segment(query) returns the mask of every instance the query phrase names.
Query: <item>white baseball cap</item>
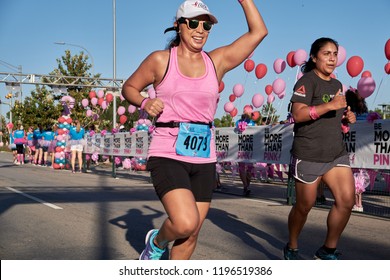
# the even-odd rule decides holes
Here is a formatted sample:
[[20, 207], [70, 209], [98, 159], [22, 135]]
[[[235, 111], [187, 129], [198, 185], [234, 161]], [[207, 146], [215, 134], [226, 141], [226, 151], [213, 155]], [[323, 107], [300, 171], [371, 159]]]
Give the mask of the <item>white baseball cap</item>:
[[196, 0], [188, 0], [184, 2], [183, 2], [178, 9], [176, 15], [176, 20], [177, 20], [182, 17], [185, 18], [193, 18], [202, 15], [208, 15], [213, 23], [218, 23], [218, 21], [216, 17], [210, 12], [206, 4], [205, 5], [202, 1]]

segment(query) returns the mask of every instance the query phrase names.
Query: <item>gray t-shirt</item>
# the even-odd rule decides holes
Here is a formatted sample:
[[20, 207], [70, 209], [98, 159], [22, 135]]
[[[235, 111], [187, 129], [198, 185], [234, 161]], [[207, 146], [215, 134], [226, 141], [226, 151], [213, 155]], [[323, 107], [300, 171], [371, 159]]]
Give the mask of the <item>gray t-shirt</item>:
[[[339, 157], [347, 154], [342, 137], [341, 124], [341, 120], [343, 115], [344, 109], [330, 111], [314, 121], [312, 120], [305, 122], [294, 124], [294, 139], [291, 153], [298, 159], [315, 162], [331, 162]], [[294, 86], [294, 92], [290, 102], [295, 103], [303, 103], [309, 106], [319, 105], [330, 101], [341, 88], [342, 91], [342, 84], [337, 80], [332, 78], [329, 82], [320, 78], [312, 70], [301, 77]]]

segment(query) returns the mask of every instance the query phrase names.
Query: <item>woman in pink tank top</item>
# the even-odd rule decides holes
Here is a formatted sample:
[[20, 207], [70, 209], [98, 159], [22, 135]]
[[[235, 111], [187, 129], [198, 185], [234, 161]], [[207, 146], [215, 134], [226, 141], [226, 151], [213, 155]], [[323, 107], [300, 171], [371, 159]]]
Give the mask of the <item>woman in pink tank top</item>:
[[[125, 99], [144, 110], [154, 119], [156, 128], [153, 133], [148, 153], [147, 169], [150, 173], [155, 190], [165, 209], [168, 217], [159, 229], [152, 229], [146, 234], [145, 248], [138, 259], [144, 260], [161, 259], [169, 243], [173, 241], [169, 259], [190, 259], [195, 249], [199, 232], [209, 210], [215, 183], [216, 161], [214, 139], [212, 124], [219, 100], [218, 86], [226, 73], [241, 64], [256, 48], [268, 33], [266, 26], [253, 0], [239, 0], [248, 26], [248, 31], [232, 43], [206, 53], [203, 49], [212, 28], [218, 21], [202, 1], [188, 0], [182, 3], [178, 9], [173, 27], [164, 30], [176, 32], [176, 37], [170, 42], [168, 49], [156, 51], [145, 58], [138, 68], [124, 83], [122, 93]], [[144, 98], [140, 92], [151, 85], [155, 88], [156, 98]]]

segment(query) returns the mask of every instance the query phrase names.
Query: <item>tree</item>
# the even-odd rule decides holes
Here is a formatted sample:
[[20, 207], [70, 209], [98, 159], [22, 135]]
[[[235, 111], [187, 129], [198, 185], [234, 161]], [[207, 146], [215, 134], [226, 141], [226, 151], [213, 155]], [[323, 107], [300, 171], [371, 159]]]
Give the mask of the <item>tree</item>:
[[[89, 106], [94, 112], [95, 118], [86, 117], [86, 108], [83, 107], [81, 101], [85, 98], [89, 98], [89, 92], [94, 89], [88, 85], [83, 86], [67, 86], [65, 91], [58, 92], [54, 87], [42, 86], [36, 86], [36, 90], [31, 92], [31, 96], [27, 97], [21, 105], [17, 100], [12, 110], [14, 123], [21, 123], [26, 127], [30, 126], [37, 127], [42, 124], [44, 128], [57, 122], [63, 109], [61, 102], [62, 98], [67, 95], [71, 96], [75, 101], [71, 109], [71, 115], [72, 119], [78, 119], [84, 127], [88, 127], [93, 124], [99, 129], [106, 129], [113, 128], [116, 124], [112, 124], [113, 114], [113, 106], [111, 103], [105, 110], [98, 106]], [[73, 57], [69, 50], [66, 50], [64, 56], [57, 60], [58, 67], [48, 74], [52, 75], [57, 77], [55, 78], [42, 79], [46, 83], [55, 83], [59, 76], [70, 77], [90, 77], [89, 69], [93, 66], [87, 63], [88, 56], [81, 52]], [[138, 114], [132, 114], [128, 119], [127, 128], [132, 127], [133, 121], [138, 119]], [[66, 78], [66, 83], [69, 84], [73, 83], [80, 84], [80, 80], [76, 81], [75, 78]], [[126, 101], [122, 101], [122, 106], [128, 107], [129, 103]], [[101, 74], [96, 74], [93, 78], [99, 78]], [[63, 88], [60, 83], [59, 87]], [[98, 84], [95, 88], [99, 88]]]
[[231, 127], [233, 122], [233, 119], [230, 114], [226, 114], [220, 119], [216, 118], [215, 120], [214, 118], [214, 123], [215, 127]]
[[36, 86], [36, 90], [31, 92], [30, 96], [25, 98], [23, 104], [18, 101], [16, 101], [12, 111], [13, 111], [14, 124], [21, 124], [26, 128], [30, 126], [37, 127], [41, 124], [44, 129], [50, 126], [51, 127], [57, 120], [62, 110], [62, 106], [57, 102], [53, 99], [51, 94], [45, 86]]

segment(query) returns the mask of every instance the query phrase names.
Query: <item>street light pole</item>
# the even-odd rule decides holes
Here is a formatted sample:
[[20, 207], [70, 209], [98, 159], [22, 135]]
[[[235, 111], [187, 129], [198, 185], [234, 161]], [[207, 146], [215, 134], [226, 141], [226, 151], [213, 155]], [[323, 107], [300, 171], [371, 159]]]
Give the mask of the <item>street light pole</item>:
[[[113, 79], [116, 80], [116, 0], [113, 0]], [[117, 99], [115, 95], [114, 94], [113, 105], [113, 128], [115, 127], [116, 123], [116, 110], [117, 104], [116, 99]]]
[[[113, 80], [116, 80], [116, 0], [113, 0], [112, 5], [113, 3]], [[113, 128], [117, 127], [116, 126], [116, 116], [117, 98], [116, 94], [114, 94], [113, 103]], [[112, 174], [113, 178], [116, 178], [116, 169], [114, 157], [112, 157]]]
[[84, 47], [80, 45], [68, 43], [61, 41], [59, 42], [54, 42], [54, 44], [61, 45], [67, 45], [81, 48], [82, 49], [88, 54], [91, 60], [92, 68], [92, 73], [94, 77], [94, 61], [93, 57], [89, 51]]

